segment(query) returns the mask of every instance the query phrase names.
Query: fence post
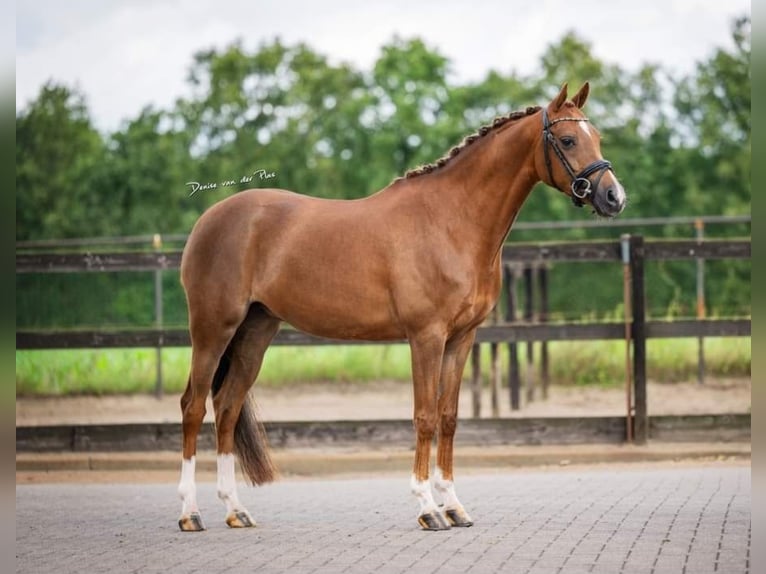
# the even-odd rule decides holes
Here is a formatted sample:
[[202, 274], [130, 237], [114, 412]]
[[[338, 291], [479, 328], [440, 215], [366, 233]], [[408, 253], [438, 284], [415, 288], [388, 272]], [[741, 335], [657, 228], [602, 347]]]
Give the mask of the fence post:
[[[493, 341], [490, 345], [490, 361], [491, 359], [490, 372], [491, 400], [491, 411], [493, 417], [499, 417], [499, 391], [501, 384], [500, 361], [499, 344]], [[500, 310], [499, 305], [496, 305], [492, 313], [492, 323], [496, 325], [499, 323]]]
[[[509, 389], [511, 410], [519, 410], [520, 406], [520, 382], [518, 352], [518, 344], [515, 342], [508, 342], [509, 356], [509, 363], [508, 367], [509, 379]], [[516, 292], [516, 274], [514, 268], [509, 264], [504, 265], [505, 279], [505, 284], [507, 292], [507, 298], [506, 321], [513, 324], [516, 320], [517, 299]]]
[[[533, 341], [527, 341], [526, 345], [527, 357], [527, 366], [525, 370], [525, 398], [527, 403], [532, 402], [535, 397], [535, 380], [534, 357], [534, 345]], [[534, 275], [532, 266], [525, 266], [524, 271], [525, 298], [524, 321], [527, 323], [532, 323], [534, 319], [534, 303], [533, 299], [534, 291]]]
[[476, 343], [472, 347], [471, 357], [472, 371], [471, 383], [472, 395], [472, 414], [473, 418], [480, 418], [481, 406], [481, 369], [480, 344]]
[[644, 241], [642, 236], [630, 236], [630, 261], [633, 327], [632, 331], [633, 347], [633, 369], [635, 412], [633, 435], [635, 442], [639, 444], [646, 444], [648, 437], [648, 420], [646, 382], [646, 335], [645, 312], [644, 265], [645, 252], [644, 247]]
[[[154, 300], [155, 324], [157, 329], [162, 329], [163, 325], [163, 299], [162, 270], [158, 269], [154, 271]], [[156, 348], [156, 373], [155, 394], [158, 399], [162, 397], [163, 392], [162, 355], [162, 347], [161, 345]], [[162, 239], [160, 234], [154, 234], [153, 239], [153, 246], [156, 251], [160, 251], [162, 247]]]
[[630, 234], [621, 234], [620, 239], [621, 257], [623, 265], [623, 298], [624, 314], [625, 336], [625, 382], [626, 404], [626, 440], [629, 444], [633, 442], [633, 386], [631, 350], [632, 320], [630, 256]]
[[[696, 294], [697, 298], [696, 313], [698, 321], [704, 319], [706, 315], [705, 294], [704, 288], [705, 268], [705, 259], [698, 257], [696, 263]], [[698, 384], [703, 384], [705, 376], [705, 362], [704, 337], [698, 336]], [[696, 238], [699, 242], [704, 239], [704, 221], [698, 218], [695, 222]]]
[[[541, 323], [546, 323], [548, 319], [548, 267], [544, 262], [538, 269], [539, 308], [538, 321]], [[544, 340], [540, 343], [541, 363], [540, 369], [542, 386], [542, 393], [543, 399], [547, 399], [549, 390], [549, 369], [548, 342]]]

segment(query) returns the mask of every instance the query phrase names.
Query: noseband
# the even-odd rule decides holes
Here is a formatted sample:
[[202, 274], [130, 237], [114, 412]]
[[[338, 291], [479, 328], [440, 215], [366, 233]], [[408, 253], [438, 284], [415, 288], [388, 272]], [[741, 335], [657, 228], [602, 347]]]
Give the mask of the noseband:
[[549, 149], [551, 147], [572, 180], [570, 185], [573, 203], [578, 207], [582, 207], [586, 198], [592, 193], [592, 184], [589, 177], [598, 172], [598, 178], [595, 183], [596, 187], [607, 170], [612, 171], [611, 163], [603, 159], [594, 161], [576, 174], [574, 170], [559, 146], [551, 130], [552, 126], [562, 121], [588, 122], [587, 118], [564, 117], [556, 119], [551, 122], [548, 117], [547, 111], [544, 107], [542, 111], [543, 125], [543, 138], [544, 158], [550, 181], [555, 186]]

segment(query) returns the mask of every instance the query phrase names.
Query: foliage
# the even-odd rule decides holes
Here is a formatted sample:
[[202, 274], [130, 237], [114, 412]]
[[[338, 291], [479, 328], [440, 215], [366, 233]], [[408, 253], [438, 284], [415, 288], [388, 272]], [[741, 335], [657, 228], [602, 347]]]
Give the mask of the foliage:
[[[101, 134], [93, 127], [84, 93], [52, 81], [16, 117], [16, 240], [149, 233], [188, 233], [197, 217], [211, 204], [246, 187], [281, 187], [320, 197], [355, 198], [371, 194], [410, 168], [438, 158], [460, 139], [497, 115], [547, 101], [565, 80], [575, 88], [588, 79], [594, 87], [586, 110], [603, 134], [603, 147], [628, 191], [627, 217], [711, 214], [741, 214], [750, 212], [750, 20], [744, 17], [733, 24], [734, 49], [718, 49], [688, 77], [673, 77], [655, 64], [631, 72], [597, 59], [588, 43], [571, 31], [546, 49], [537, 71], [527, 76], [491, 70], [480, 82], [450, 83], [450, 60], [417, 38], [392, 38], [369, 70], [334, 62], [304, 44], [286, 45], [277, 39], [250, 51], [241, 42], [196, 54], [188, 72], [189, 92], [169, 110], [146, 109], [112, 133]], [[611, 268], [584, 273], [580, 267], [563, 265], [552, 276], [551, 308], [575, 315], [593, 311], [609, 314], [622, 298]], [[17, 277], [17, 324], [22, 325], [69, 325], [77, 315], [97, 323], [73, 293], [55, 299], [66, 280], [46, 276], [47, 288], [39, 278]], [[727, 264], [708, 276], [710, 311], [720, 314], [750, 313], [749, 264]], [[693, 295], [694, 265], [669, 264], [647, 271], [656, 275], [647, 285], [654, 310], [694, 309], [684, 298]], [[144, 289], [130, 279], [120, 285], [134, 292], [113, 303], [106, 285], [117, 280], [83, 278], [78, 288], [93, 295], [106, 308], [121, 310], [100, 321], [111, 323], [152, 321], [149, 313], [129, 310]], [[562, 220], [583, 217], [558, 192], [540, 185], [525, 204], [519, 221]], [[183, 322], [183, 299], [175, 290], [170, 315]], [[520, 236], [513, 232], [509, 239], [561, 239], [559, 231]], [[191, 194], [187, 182], [218, 183], [215, 188]], [[668, 235], [691, 235], [690, 229], [666, 229]], [[45, 298], [50, 315], [43, 315], [36, 303]], [[587, 237], [584, 230], [565, 235], [571, 239]], [[266, 180], [258, 169], [276, 174]]]
[[85, 228], [98, 234], [100, 224], [97, 218], [93, 222], [90, 217], [108, 210], [102, 201], [101, 194], [93, 194], [95, 173], [107, 154], [105, 143], [91, 124], [84, 96], [65, 87], [47, 83], [42, 89], [38, 98], [16, 118], [16, 239], [50, 236], [59, 237], [81, 234]]

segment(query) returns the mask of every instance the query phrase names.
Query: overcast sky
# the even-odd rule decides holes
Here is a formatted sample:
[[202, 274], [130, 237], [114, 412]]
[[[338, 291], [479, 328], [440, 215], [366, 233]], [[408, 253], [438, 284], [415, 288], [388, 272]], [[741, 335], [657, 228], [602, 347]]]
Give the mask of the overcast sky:
[[591, 44], [596, 57], [632, 70], [649, 61], [680, 73], [692, 71], [695, 62], [706, 59], [716, 47], [730, 47], [731, 23], [735, 17], [750, 13], [750, 0], [472, 0], [382, 0], [374, 2], [339, 0], [237, 0], [212, 2], [201, 0], [29, 0], [17, 4], [16, 49], [16, 110], [35, 98], [41, 87], [49, 78], [83, 90], [96, 125], [104, 131], [118, 128], [121, 121], [135, 116], [147, 103], [165, 109], [186, 91], [185, 78], [195, 51], [225, 46], [240, 37], [250, 49], [279, 36], [287, 44], [303, 41], [335, 61], [348, 60], [361, 68], [368, 68], [377, 57], [380, 46], [397, 34], [405, 37], [418, 36], [452, 60], [454, 81], [480, 80], [490, 69], [528, 73], [534, 71], [545, 48], [571, 29]]

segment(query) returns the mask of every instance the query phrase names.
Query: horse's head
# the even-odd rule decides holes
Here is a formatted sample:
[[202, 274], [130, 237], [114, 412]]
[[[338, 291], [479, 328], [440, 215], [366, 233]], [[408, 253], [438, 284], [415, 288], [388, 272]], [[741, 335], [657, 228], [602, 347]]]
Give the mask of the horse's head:
[[581, 111], [589, 94], [589, 84], [585, 83], [571, 100], [567, 102], [567, 88], [566, 84], [547, 107], [542, 109], [542, 147], [536, 155], [536, 168], [541, 180], [570, 196], [577, 207], [589, 202], [597, 214], [607, 217], [614, 217], [622, 211], [626, 202], [625, 192], [612, 170], [611, 164], [602, 157], [600, 149], [600, 134]]

